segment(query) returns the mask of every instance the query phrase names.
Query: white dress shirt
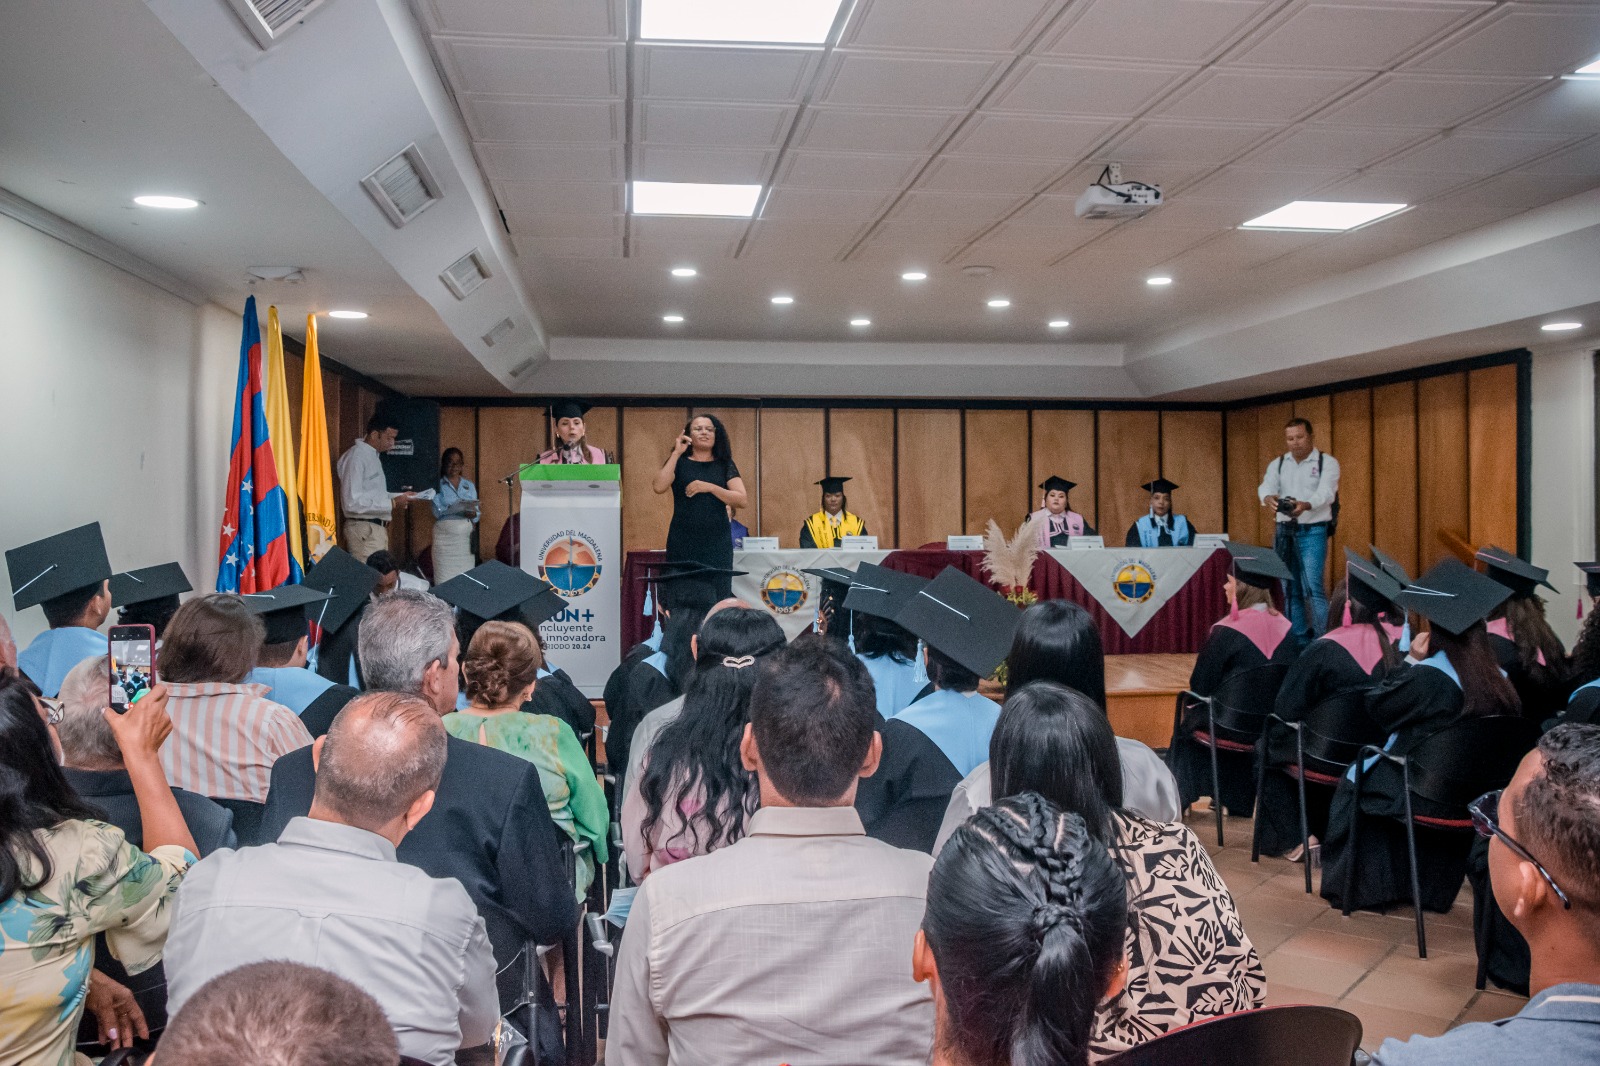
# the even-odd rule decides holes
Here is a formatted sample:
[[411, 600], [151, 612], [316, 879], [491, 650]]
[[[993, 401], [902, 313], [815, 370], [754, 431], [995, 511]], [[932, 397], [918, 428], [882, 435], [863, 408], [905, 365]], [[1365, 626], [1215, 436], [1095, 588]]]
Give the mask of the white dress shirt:
[[337, 467], [341, 490], [341, 502], [346, 518], [388, 521], [392, 515], [392, 501], [397, 494], [389, 492], [379, 453], [363, 439], [358, 439], [339, 459]]
[[[1331, 505], [1338, 492], [1340, 465], [1334, 457], [1314, 447], [1304, 461], [1297, 462], [1290, 452], [1268, 465], [1265, 477], [1258, 488], [1258, 498], [1264, 506], [1267, 496], [1290, 497], [1310, 504], [1310, 509], [1299, 516], [1298, 521], [1301, 525], [1328, 522], [1332, 517]], [[1276, 522], [1289, 522], [1290, 518], [1282, 514], [1275, 514]]]
[[441, 1066], [453, 1064], [456, 1049], [487, 1043], [499, 1018], [494, 962], [482, 918], [458, 880], [431, 878], [419, 868], [397, 862], [394, 846], [385, 838], [356, 827], [298, 816], [289, 822], [274, 845], [216, 852], [190, 869], [176, 899], [164, 952], [170, 1011], [174, 1015], [203, 984], [223, 972], [257, 961], [286, 960], [323, 968], [352, 982], [374, 996], [397, 1034], [401, 1053]]

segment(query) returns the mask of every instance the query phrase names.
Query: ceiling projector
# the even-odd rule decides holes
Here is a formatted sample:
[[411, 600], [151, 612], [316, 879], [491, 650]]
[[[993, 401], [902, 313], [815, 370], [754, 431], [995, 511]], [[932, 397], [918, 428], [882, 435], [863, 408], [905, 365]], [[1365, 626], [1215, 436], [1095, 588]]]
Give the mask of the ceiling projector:
[[1113, 163], [1104, 169], [1099, 177], [1075, 202], [1076, 217], [1093, 220], [1120, 220], [1140, 218], [1162, 204], [1162, 195], [1159, 187], [1135, 181], [1121, 182], [1120, 165]]

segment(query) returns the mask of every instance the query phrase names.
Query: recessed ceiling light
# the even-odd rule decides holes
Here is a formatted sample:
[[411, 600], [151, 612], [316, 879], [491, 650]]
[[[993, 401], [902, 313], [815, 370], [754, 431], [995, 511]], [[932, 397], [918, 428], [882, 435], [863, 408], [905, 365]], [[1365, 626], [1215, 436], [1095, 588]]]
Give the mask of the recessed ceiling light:
[[770, 302], [775, 305], [790, 305], [794, 303], [794, 297], [786, 295], [776, 295], [772, 297]]
[[136, 204], [147, 207], [170, 209], [192, 209], [199, 206], [199, 201], [190, 198], [165, 195], [141, 195], [133, 198]]
[[1169, 276], [1161, 275], [1156, 275], [1146, 278], [1146, 284], [1152, 286], [1164, 286], [1172, 284], [1173, 279]]
[[987, 306], [992, 309], [1001, 309], [1008, 308], [1011, 304], [1011, 300], [1001, 298], [987, 300]]
[[1558, 322], [1547, 323], [1541, 326], [1542, 331], [1555, 332], [1560, 332], [1581, 329], [1583, 325], [1581, 322], [1571, 321], [1562, 321]]
[[1316, 201], [1294, 201], [1280, 208], [1243, 223], [1241, 228], [1328, 231], [1345, 231], [1406, 210], [1407, 204]]
[[634, 181], [632, 185], [632, 212], [637, 215], [672, 215], [738, 217], [752, 217], [761, 191], [761, 185]]
[[1577, 69], [1573, 73], [1579, 75], [1600, 75], [1600, 60], [1597, 60]]
[[698, 272], [695, 267], [673, 267], [670, 272], [672, 276], [682, 278], [688, 278], [697, 276]]
[[677, 314], [667, 314], [662, 316], [662, 321], [669, 324], [678, 324], [684, 322], [684, 316]]
[[333, 310], [328, 312], [328, 315], [333, 318], [346, 319], [364, 319], [368, 317], [368, 313], [363, 311], [355, 310]]
[[642, 0], [640, 19], [640, 38], [644, 40], [676, 40], [782, 44], [821, 44], [826, 41], [842, 0], [784, 0], [780, 3], [753, 3], [748, 0]]
[[852, 327], [866, 327], [871, 325], [871, 320], [867, 318], [852, 318], [849, 323]]
[[1054, 329], [1066, 329], [1070, 324], [1069, 320], [1065, 319], [1057, 319], [1055, 320], [1051, 320], [1048, 324], [1049, 328]]
[[924, 272], [918, 271], [909, 271], [901, 275], [902, 280], [910, 282], [925, 281], [928, 275]]

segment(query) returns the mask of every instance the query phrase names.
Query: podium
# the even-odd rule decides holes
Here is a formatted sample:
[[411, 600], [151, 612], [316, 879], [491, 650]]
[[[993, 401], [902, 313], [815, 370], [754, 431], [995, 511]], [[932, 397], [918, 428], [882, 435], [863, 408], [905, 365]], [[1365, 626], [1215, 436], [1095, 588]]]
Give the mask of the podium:
[[521, 565], [524, 570], [551, 583], [569, 605], [539, 628], [549, 663], [566, 671], [576, 686], [589, 698], [599, 698], [607, 678], [622, 658], [621, 587], [624, 566], [620, 525], [620, 466], [613, 464], [527, 465], [521, 467]]

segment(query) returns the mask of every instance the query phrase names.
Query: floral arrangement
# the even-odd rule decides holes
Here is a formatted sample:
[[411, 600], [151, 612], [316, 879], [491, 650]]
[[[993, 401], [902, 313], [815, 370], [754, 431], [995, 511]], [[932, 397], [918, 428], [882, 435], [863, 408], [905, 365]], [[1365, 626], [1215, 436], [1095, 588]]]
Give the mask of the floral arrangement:
[[[986, 575], [1000, 587], [1001, 594], [1010, 602], [1023, 609], [1037, 602], [1039, 596], [1028, 586], [1039, 549], [1037, 519], [1030, 515], [1008, 542], [996, 521], [990, 518], [984, 538], [984, 555], [981, 566]], [[988, 684], [980, 685], [980, 692], [988, 697], [1003, 699], [1007, 668], [1003, 661], [986, 682], [999, 686], [998, 693]]]

